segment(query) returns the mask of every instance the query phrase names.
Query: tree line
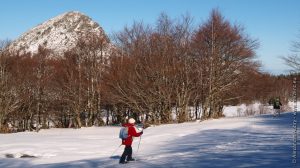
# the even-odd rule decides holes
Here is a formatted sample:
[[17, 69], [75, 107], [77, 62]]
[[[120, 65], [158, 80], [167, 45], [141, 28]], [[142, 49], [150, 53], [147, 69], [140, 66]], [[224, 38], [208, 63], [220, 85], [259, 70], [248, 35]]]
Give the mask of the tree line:
[[20, 131], [41, 128], [58, 127], [76, 127], [123, 123], [126, 117], [134, 117], [137, 121], [152, 124], [176, 122], [183, 122], [200, 119], [218, 118], [223, 116], [222, 111], [224, 106], [257, 101], [265, 103], [272, 97], [280, 95], [286, 102], [290, 95], [291, 82], [287, 76], [277, 77], [259, 72], [260, 65], [255, 59], [255, 52], [259, 43], [246, 34], [243, 27], [231, 23], [223, 17], [218, 10], [213, 10], [207, 21], [195, 27], [192, 18], [188, 15], [173, 19], [165, 14], [161, 14], [154, 25], [146, 25], [142, 22], [134, 22], [132, 26], [126, 26], [123, 30], [112, 35], [111, 40], [106, 37], [84, 36], [78, 40], [76, 47], [61, 55], [57, 55], [52, 51], [40, 46], [37, 53], [19, 54], [5, 50], [6, 42], [0, 43], [0, 131], [5, 133], [10, 125]]

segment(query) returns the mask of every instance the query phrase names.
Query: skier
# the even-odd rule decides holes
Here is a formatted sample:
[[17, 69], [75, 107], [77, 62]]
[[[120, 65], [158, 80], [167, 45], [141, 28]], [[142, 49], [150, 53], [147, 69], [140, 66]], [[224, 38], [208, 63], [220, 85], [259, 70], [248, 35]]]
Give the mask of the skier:
[[138, 137], [142, 135], [143, 133], [143, 131], [139, 132], [136, 131], [136, 128], [134, 124], [135, 124], [135, 120], [132, 118], [131, 117], [128, 121], [128, 123], [123, 125], [123, 127], [127, 127], [128, 129], [128, 137], [126, 139], [122, 139], [122, 145], [125, 145], [125, 148], [123, 153], [121, 157], [119, 162], [120, 164], [124, 164], [128, 162], [129, 161], [135, 161], [134, 157], [133, 159], [132, 156], [132, 149], [131, 144], [132, 146], [133, 137]]
[[282, 104], [281, 103], [279, 98], [278, 97], [274, 100], [273, 104], [274, 114], [274, 118], [276, 115], [280, 116], [280, 112]]

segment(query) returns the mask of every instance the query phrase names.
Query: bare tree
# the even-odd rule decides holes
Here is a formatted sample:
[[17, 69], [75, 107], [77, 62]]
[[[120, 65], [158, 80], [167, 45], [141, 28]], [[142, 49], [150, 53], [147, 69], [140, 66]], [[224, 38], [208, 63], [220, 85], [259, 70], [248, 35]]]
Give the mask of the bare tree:
[[12, 82], [12, 75], [9, 71], [10, 65], [10, 56], [8, 52], [0, 52], [0, 132], [4, 132], [7, 127], [8, 122], [10, 113], [14, 112], [18, 107], [19, 101], [16, 95], [16, 89], [13, 87]]
[[[107, 38], [98, 38], [89, 36], [87, 37], [82, 37], [77, 44], [77, 45], [72, 51], [65, 53], [64, 57], [61, 61], [61, 65], [57, 74], [61, 75], [61, 77], [58, 81], [62, 87], [64, 91], [62, 96], [68, 105], [69, 110], [73, 117], [76, 127], [80, 127], [84, 125], [89, 126], [94, 125], [97, 118], [101, 112], [100, 103], [100, 80], [105, 64], [107, 64], [107, 56], [109, 48], [109, 42]], [[103, 121], [101, 120], [97, 122], [103, 123]]]
[[116, 100], [115, 104], [121, 103], [132, 109], [132, 115], [138, 115], [142, 114], [146, 116], [146, 121], [157, 123], [166, 123], [171, 121], [172, 108], [178, 106], [178, 112], [177, 119], [180, 123], [187, 120], [187, 107], [191, 99], [192, 92], [195, 88], [193, 84], [194, 80], [192, 63], [193, 62], [190, 56], [191, 18], [186, 16], [176, 21], [172, 20], [166, 15], [162, 14], [157, 21], [156, 27], [152, 28], [136, 22], [130, 28], [126, 27], [122, 32], [116, 35], [116, 42], [118, 49], [113, 55], [113, 59], [104, 83], [109, 89], [114, 100]]
[[12, 41], [8, 39], [4, 40], [1, 40], [0, 38], [0, 52], [4, 51], [7, 46], [9, 46], [9, 45], [11, 42]]
[[38, 49], [38, 53], [33, 55], [32, 58], [35, 63], [34, 72], [33, 74], [36, 80], [33, 81], [37, 82], [35, 84], [35, 91], [34, 93], [36, 101], [36, 111], [35, 109], [37, 116], [37, 123], [45, 128], [47, 127], [46, 123], [48, 119], [47, 115], [49, 103], [47, 102], [50, 102], [50, 93], [48, 92], [49, 80], [51, 79], [51, 75], [53, 75], [53, 70], [51, 69], [49, 61], [51, 60], [51, 51], [40, 46]]
[[213, 10], [208, 21], [201, 26], [194, 36], [194, 50], [200, 64], [207, 65], [203, 70], [202, 68], [200, 75], [202, 75], [206, 78], [203, 78], [204, 82], [202, 89], [206, 91], [206, 95], [203, 106], [204, 109], [203, 118], [218, 117], [222, 116], [222, 112], [224, 101], [229, 98], [224, 97], [227, 92], [239, 83], [243, 76], [243, 72], [245, 68], [250, 67], [254, 65], [252, 59], [255, 54], [254, 50], [257, 46], [257, 42], [251, 39], [247, 36], [243, 34], [243, 30], [240, 26], [232, 25], [227, 21], [225, 20], [218, 10]]
[[290, 51], [294, 52], [290, 55], [285, 57], [282, 57], [282, 58], [288, 66], [290, 66], [294, 72], [299, 73], [300, 71], [300, 35], [299, 33], [297, 40], [295, 41], [293, 41], [292, 46], [292, 50]]

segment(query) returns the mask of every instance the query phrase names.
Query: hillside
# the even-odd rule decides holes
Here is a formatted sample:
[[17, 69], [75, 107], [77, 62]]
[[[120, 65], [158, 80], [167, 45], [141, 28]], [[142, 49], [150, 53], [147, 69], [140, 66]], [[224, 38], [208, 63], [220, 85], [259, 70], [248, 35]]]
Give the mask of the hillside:
[[60, 15], [53, 18], [33, 28], [25, 33], [19, 38], [14, 41], [9, 47], [9, 51], [18, 51], [22, 54], [27, 52], [36, 53], [38, 50], [38, 46], [42, 46], [53, 51], [58, 54], [62, 54], [64, 52], [74, 48], [78, 40], [83, 37], [87, 35], [102, 38], [100, 37], [105, 37], [108, 41], [108, 39], [103, 29], [97, 23], [87, 16], [79, 12], [75, 11], [71, 11]]

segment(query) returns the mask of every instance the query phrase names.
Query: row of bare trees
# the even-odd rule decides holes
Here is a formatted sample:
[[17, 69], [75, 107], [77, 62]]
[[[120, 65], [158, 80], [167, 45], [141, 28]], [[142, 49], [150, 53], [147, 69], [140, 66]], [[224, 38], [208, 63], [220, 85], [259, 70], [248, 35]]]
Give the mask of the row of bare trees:
[[[201, 118], [204, 119], [215, 117], [221, 117], [224, 103], [238, 97], [232, 97], [228, 93], [242, 82], [248, 71], [257, 71], [258, 65], [253, 59], [257, 42], [245, 35], [242, 28], [231, 24], [221, 16], [217, 10], [213, 10], [209, 19], [195, 30], [193, 29], [191, 19], [188, 15], [177, 20], [173, 20], [163, 14], [159, 18], [155, 26], [147, 26], [140, 23], [136, 23], [131, 27], [127, 27], [121, 32], [115, 36], [117, 49], [111, 56], [111, 66], [105, 74], [103, 83], [112, 99], [110, 104], [122, 104], [137, 112], [141, 113], [146, 119], [156, 123], [164, 123], [172, 121], [172, 112], [175, 111], [178, 122], [183, 122], [189, 120], [189, 110], [191, 106], [196, 107], [195, 119]], [[202, 110], [200, 115], [199, 106]]]
[[[174, 20], [163, 14], [159, 17], [155, 25], [147, 25], [137, 22], [112, 36], [113, 46], [107, 37], [84, 36], [78, 42], [75, 48], [57, 57], [53, 51], [40, 47], [38, 53], [21, 55], [6, 51], [2, 46], [0, 56], [0, 130], [4, 132], [9, 124], [16, 128], [23, 130], [35, 129], [40, 126], [46, 128], [50, 126], [61, 127], [77, 127], [99, 125], [115, 123], [120, 123], [128, 116], [134, 117], [139, 121], [150, 123], [156, 123], [183, 122], [195, 119], [217, 118], [222, 116], [223, 105], [235, 104], [260, 100], [264, 101], [270, 97], [275, 95], [271, 89], [269, 93], [262, 93], [261, 89], [266, 85], [265, 80], [270, 81], [268, 87], [272, 87], [272, 80], [278, 81], [273, 77], [258, 72], [259, 64], [254, 61], [255, 51], [258, 45], [257, 41], [250, 38], [245, 34], [242, 27], [232, 24], [224, 18], [217, 10], [213, 10], [208, 20], [195, 29], [192, 19], [189, 15]], [[281, 82], [285, 84], [290, 81], [282, 77]], [[283, 91], [288, 97], [288, 90]], [[253, 83], [254, 78], [258, 83]]]
[[0, 92], [0, 129], [3, 133], [9, 124], [14, 128], [21, 130], [28, 130], [37, 129], [41, 127], [46, 128], [50, 126], [61, 127], [78, 127], [104, 124], [101, 117], [100, 100], [100, 83], [101, 73], [107, 62], [107, 50], [109, 42], [107, 37], [100, 38], [88, 37], [83, 37], [78, 43], [76, 47], [58, 58], [54, 54], [53, 52], [42, 47], [39, 47], [38, 53], [21, 55], [17, 53], [12, 53], [5, 49], [0, 52], [0, 83], [1, 87]]

